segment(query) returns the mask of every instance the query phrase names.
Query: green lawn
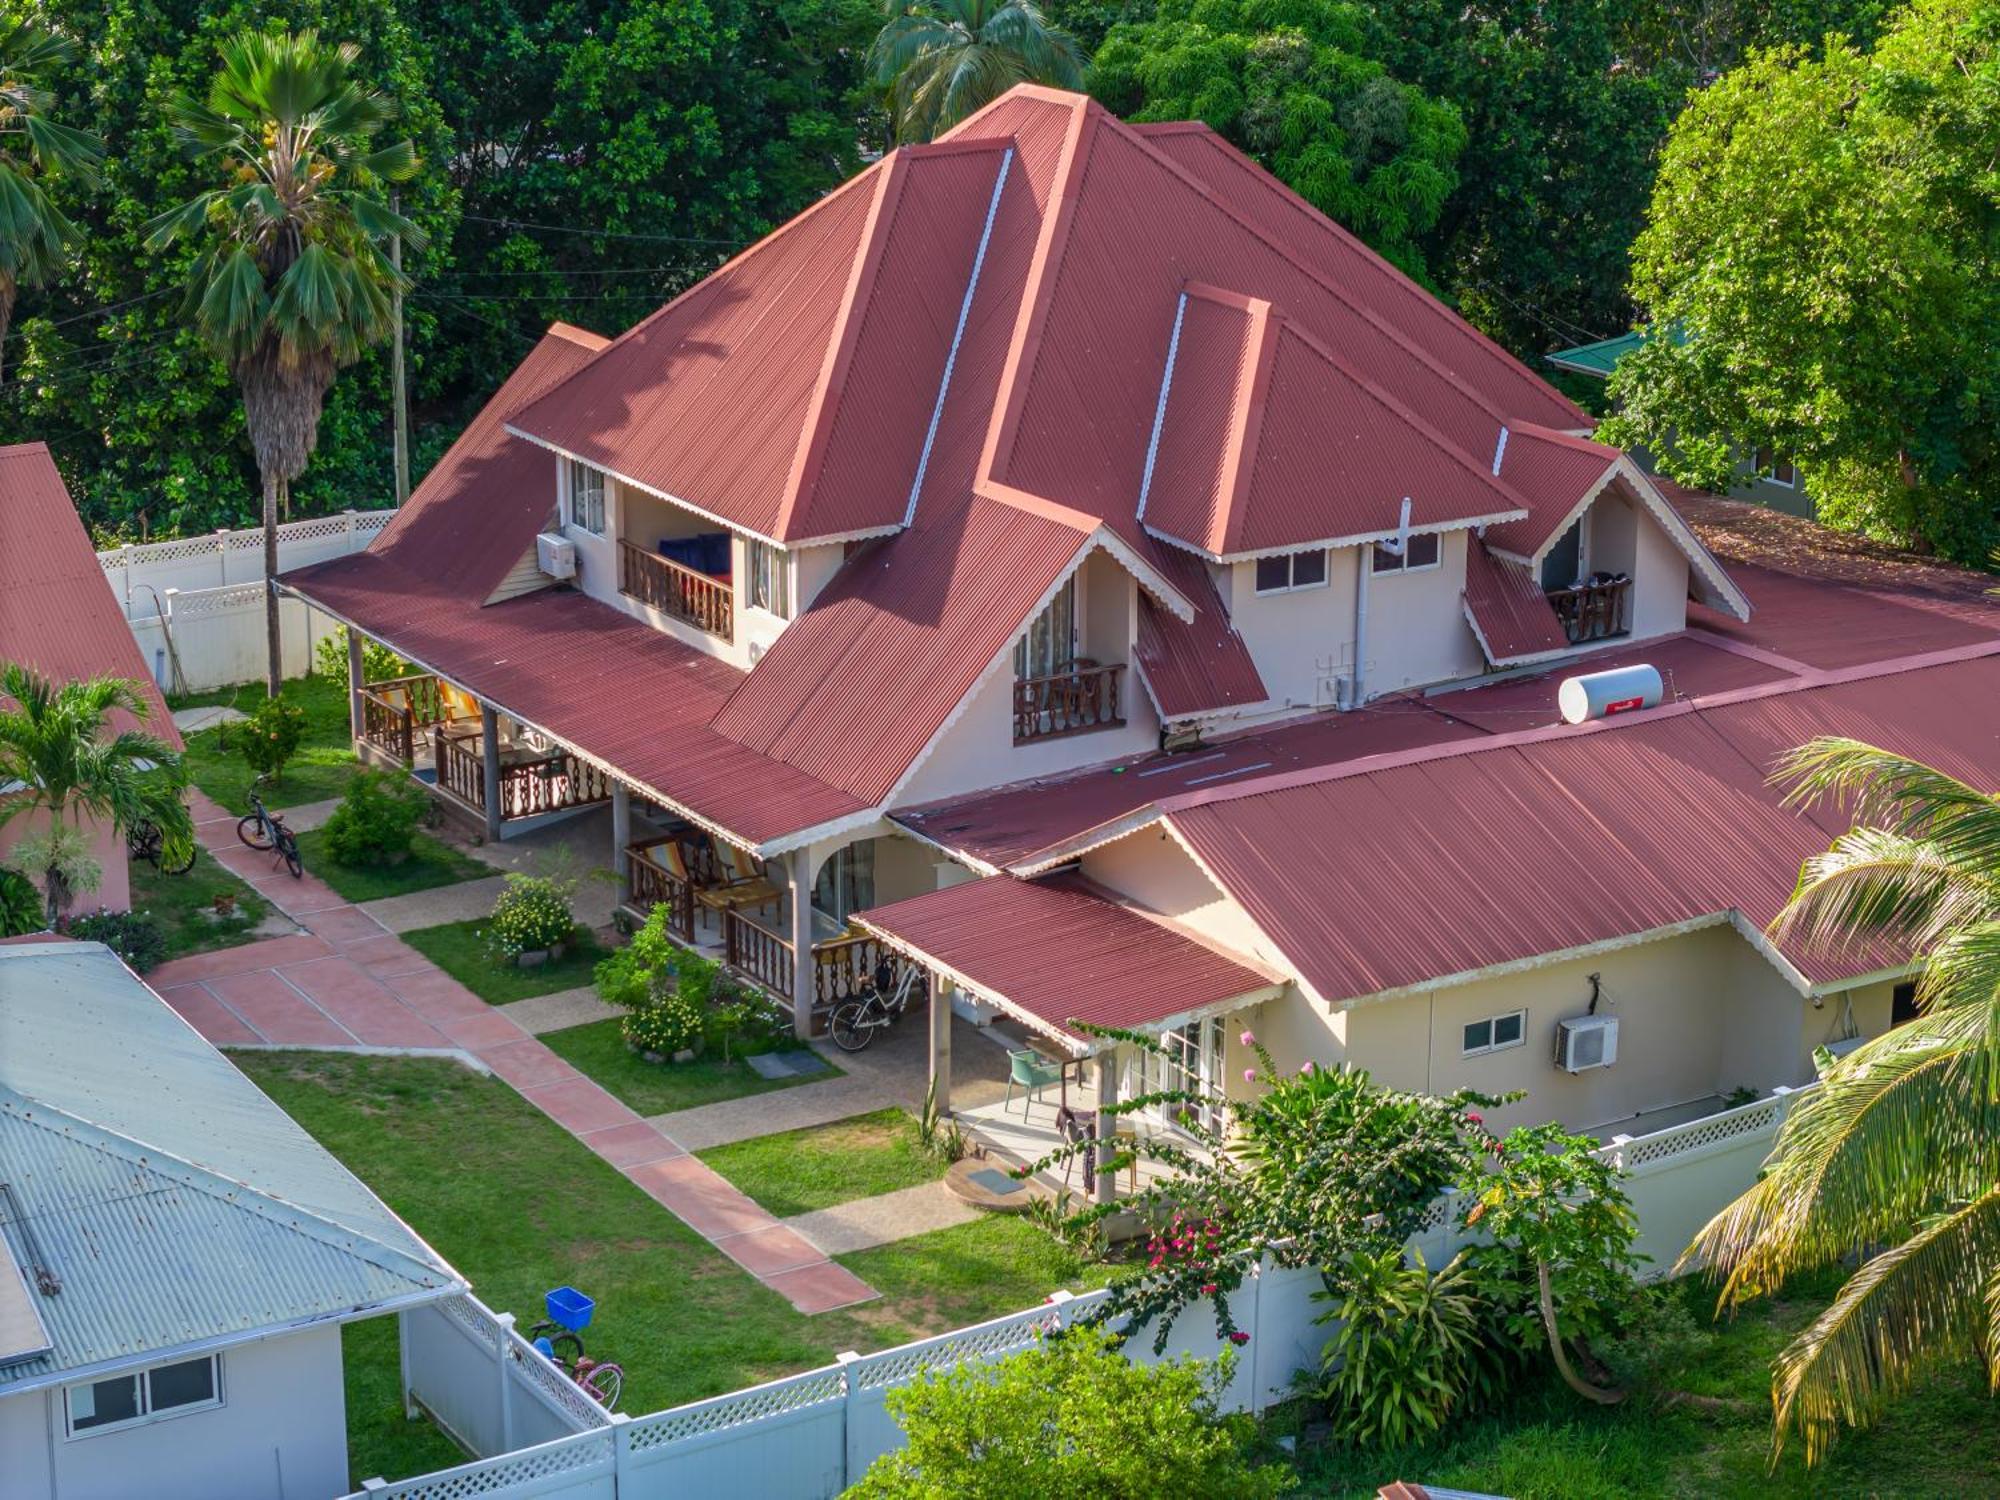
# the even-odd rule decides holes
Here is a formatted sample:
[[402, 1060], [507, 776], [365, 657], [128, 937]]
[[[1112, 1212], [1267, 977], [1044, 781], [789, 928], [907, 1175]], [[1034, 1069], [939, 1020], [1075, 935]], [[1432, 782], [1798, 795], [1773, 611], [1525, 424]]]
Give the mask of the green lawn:
[[403, 932], [402, 938], [491, 1004], [500, 1004], [591, 984], [593, 966], [606, 955], [593, 934], [580, 926], [561, 959], [532, 970], [502, 965], [491, 958], [480, 935], [487, 924], [483, 918]]
[[[532, 1320], [548, 1287], [573, 1283], [598, 1302], [588, 1347], [621, 1363], [628, 1374], [622, 1410], [638, 1414], [724, 1392], [831, 1361], [842, 1349], [874, 1350], [1034, 1305], [1056, 1286], [1083, 1287], [1100, 1279], [1042, 1233], [1016, 1218], [990, 1218], [841, 1259], [885, 1296], [859, 1308], [807, 1318], [748, 1276], [504, 1084], [440, 1060], [303, 1053], [240, 1053], [233, 1060], [287, 1111], [360, 1176], [467, 1277], [487, 1304]], [[350, 1424], [355, 1478], [403, 1475], [438, 1462], [399, 1428], [386, 1431], [373, 1402]], [[394, 1338], [350, 1346], [350, 1390], [393, 1389], [397, 1377]]]
[[1995, 1410], [1977, 1370], [1968, 1366], [1926, 1379], [1914, 1394], [1894, 1404], [1879, 1427], [1842, 1436], [1809, 1477], [1793, 1442], [1775, 1473], [1768, 1473], [1770, 1364], [1779, 1347], [1834, 1295], [1837, 1279], [1795, 1288], [1797, 1295], [1756, 1305], [1725, 1324], [1711, 1324], [1712, 1294], [1690, 1283], [1655, 1294], [1685, 1298], [1690, 1313], [1713, 1335], [1699, 1340], [1661, 1382], [1665, 1387], [1729, 1403], [1715, 1411], [1637, 1403], [1610, 1409], [1591, 1408], [1555, 1382], [1534, 1385], [1497, 1413], [1451, 1423], [1444, 1439], [1390, 1456], [1334, 1447], [1307, 1452], [1299, 1461], [1305, 1495], [1369, 1497], [1392, 1478], [1529, 1500], [1636, 1500], [1748, 1495], [1763, 1497], [1922, 1497], [2000, 1493], [2000, 1444], [1991, 1441]]
[[468, 1458], [442, 1430], [428, 1420], [409, 1421], [403, 1413], [396, 1320], [390, 1316], [345, 1325], [342, 1330], [347, 1427], [349, 1436], [350, 1482], [356, 1486], [373, 1477], [406, 1477], [463, 1464]]
[[781, 1218], [934, 1181], [944, 1176], [948, 1164], [920, 1149], [917, 1120], [901, 1108], [890, 1108], [822, 1125], [728, 1144], [699, 1153], [702, 1159], [760, 1205]]
[[306, 867], [350, 902], [365, 902], [492, 876], [498, 872], [454, 847], [424, 832], [413, 835], [410, 855], [403, 863], [392, 866], [351, 866], [336, 862], [326, 850], [324, 828], [299, 833], [299, 845]]
[[[300, 747], [280, 781], [267, 789], [264, 800], [273, 808], [288, 807], [342, 795], [358, 764], [351, 748], [346, 683], [312, 676], [286, 681], [283, 695], [304, 709], [308, 718]], [[224, 724], [186, 737], [188, 766], [194, 782], [231, 812], [248, 812], [248, 792], [256, 775], [239, 753], [241, 724]], [[249, 713], [266, 697], [262, 683], [251, 683], [213, 693], [173, 699], [174, 708], [223, 702]]]
[[[269, 904], [243, 881], [217, 863], [208, 851], [202, 850], [190, 870], [179, 876], [162, 874], [150, 864], [135, 860], [130, 863], [131, 902], [134, 908], [156, 917], [166, 938], [166, 959], [240, 945], [255, 939], [255, 928], [270, 912]], [[214, 899], [225, 892], [237, 897], [235, 914], [224, 919], [214, 916]]]
[[686, 1063], [650, 1063], [626, 1046], [616, 1017], [542, 1035], [541, 1041], [641, 1115], [655, 1115], [835, 1077], [842, 1071], [829, 1063], [823, 1071], [804, 1077], [767, 1080], [755, 1073], [740, 1057], [724, 1062], [719, 1054], [705, 1053]]

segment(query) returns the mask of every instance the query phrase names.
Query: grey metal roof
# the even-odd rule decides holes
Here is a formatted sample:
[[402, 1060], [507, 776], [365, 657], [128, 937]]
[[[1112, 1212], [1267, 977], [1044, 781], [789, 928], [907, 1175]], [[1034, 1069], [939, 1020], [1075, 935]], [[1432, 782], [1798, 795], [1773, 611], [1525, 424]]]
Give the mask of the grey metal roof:
[[367, 1311], [463, 1288], [459, 1276], [360, 1182], [101, 945], [54, 942], [0, 948], [0, 1180], [10, 1184], [24, 1224], [0, 1207], [0, 1228], [24, 1267], [38, 1254], [63, 1280], [58, 1295], [32, 1294], [55, 1347], [49, 1354], [0, 1368], [0, 1394], [60, 1374], [173, 1348]]

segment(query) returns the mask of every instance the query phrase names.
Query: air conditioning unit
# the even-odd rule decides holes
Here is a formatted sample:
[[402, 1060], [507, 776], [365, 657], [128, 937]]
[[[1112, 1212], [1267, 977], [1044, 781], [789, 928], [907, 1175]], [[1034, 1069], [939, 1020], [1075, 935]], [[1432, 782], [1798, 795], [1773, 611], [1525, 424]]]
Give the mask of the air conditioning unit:
[[575, 578], [577, 569], [574, 542], [562, 535], [544, 532], [538, 534], [536, 540], [537, 563], [540, 570], [554, 578], [563, 580]]
[[1557, 1029], [1555, 1063], [1561, 1069], [1571, 1074], [1616, 1063], [1618, 1023], [1617, 1017], [1589, 1015], [1560, 1021]]

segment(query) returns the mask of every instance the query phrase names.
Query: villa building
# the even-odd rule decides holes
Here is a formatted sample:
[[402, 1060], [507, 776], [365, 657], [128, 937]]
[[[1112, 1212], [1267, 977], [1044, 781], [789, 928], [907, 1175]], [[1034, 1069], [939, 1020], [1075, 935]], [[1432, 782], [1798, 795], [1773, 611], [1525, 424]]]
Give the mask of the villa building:
[[[1812, 1075], [1815, 1048], [1881, 1032], [1898, 1014], [1901, 955], [1797, 951], [1763, 931], [1837, 816], [1787, 808], [1765, 781], [1774, 756], [1818, 732], [1876, 738], [1987, 781], [2000, 728], [2000, 617], [1963, 576], [1814, 554], [1808, 525], [1782, 546], [1727, 504], [1668, 492], [1553, 388], [1201, 125], [1125, 125], [1080, 96], [1021, 86], [932, 145], [900, 148], [616, 340], [552, 328], [368, 552], [287, 574], [282, 586], [409, 659], [417, 675], [376, 685], [353, 681], [355, 736], [369, 756], [408, 767], [496, 837], [608, 801], [629, 898], [790, 1003], [802, 1034], [888, 953], [922, 965], [968, 1014], [1003, 1017], [1076, 1067], [1063, 1089], [1078, 1102], [1179, 1085], [1218, 1095], [1245, 1087], [1247, 1028], [1287, 1067], [1352, 1062], [1406, 1087], [1528, 1091], [1506, 1117], [1637, 1134]], [[1562, 677], [1641, 662], [1659, 670], [1665, 702], [1572, 727], [1555, 710]], [[1159, 1035], [1171, 1058], [1109, 1044], [1079, 1022]], [[932, 1067], [949, 1101], [949, 1032], [934, 1006]]]

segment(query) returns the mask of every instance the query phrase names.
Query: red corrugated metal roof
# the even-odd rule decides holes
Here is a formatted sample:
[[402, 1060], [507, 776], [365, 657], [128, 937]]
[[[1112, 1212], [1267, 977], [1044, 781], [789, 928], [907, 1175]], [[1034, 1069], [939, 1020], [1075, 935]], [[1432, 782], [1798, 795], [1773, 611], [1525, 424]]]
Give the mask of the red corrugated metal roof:
[[531, 545], [554, 511], [554, 461], [548, 453], [507, 434], [504, 423], [511, 415], [583, 366], [608, 340], [560, 322], [553, 325], [426, 476], [367, 550], [424, 577], [429, 584], [473, 604], [483, 603]]
[[1162, 720], [1201, 716], [1264, 704], [1270, 697], [1244, 639], [1234, 628], [1203, 562], [1174, 547], [1156, 548], [1152, 561], [1195, 607], [1195, 619], [1185, 622], [1141, 592], [1135, 655], [1140, 674]]
[[1490, 527], [1485, 538], [1496, 548], [1519, 557], [1532, 558], [1555, 539], [1569, 523], [1580, 500], [1604, 486], [1621, 456], [1619, 450], [1594, 441], [1520, 423], [1511, 425], [1498, 472], [1514, 492], [1532, 499], [1529, 516]]
[[1464, 604], [1478, 642], [1491, 665], [1503, 666], [1571, 650], [1566, 633], [1545, 594], [1525, 566], [1493, 555], [1482, 539], [1474, 538], [1468, 544]]
[[999, 1003], [1037, 1028], [1086, 1050], [1076, 1023], [1115, 1028], [1144, 1027], [1210, 1010], [1272, 989], [1272, 976], [1199, 941], [1178, 927], [1118, 901], [1096, 886], [1072, 876], [1025, 882], [1005, 875], [953, 885], [915, 898], [859, 913], [852, 920], [947, 973], [982, 998]]
[[[181, 739], [46, 445], [37, 442], [0, 447], [0, 660], [27, 666], [58, 684], [108, 675], [136, 682], [149, 711], [142, 728], [179, 748]], [[122, 712], [115, 716], [119, 728], [133, 727]]]

